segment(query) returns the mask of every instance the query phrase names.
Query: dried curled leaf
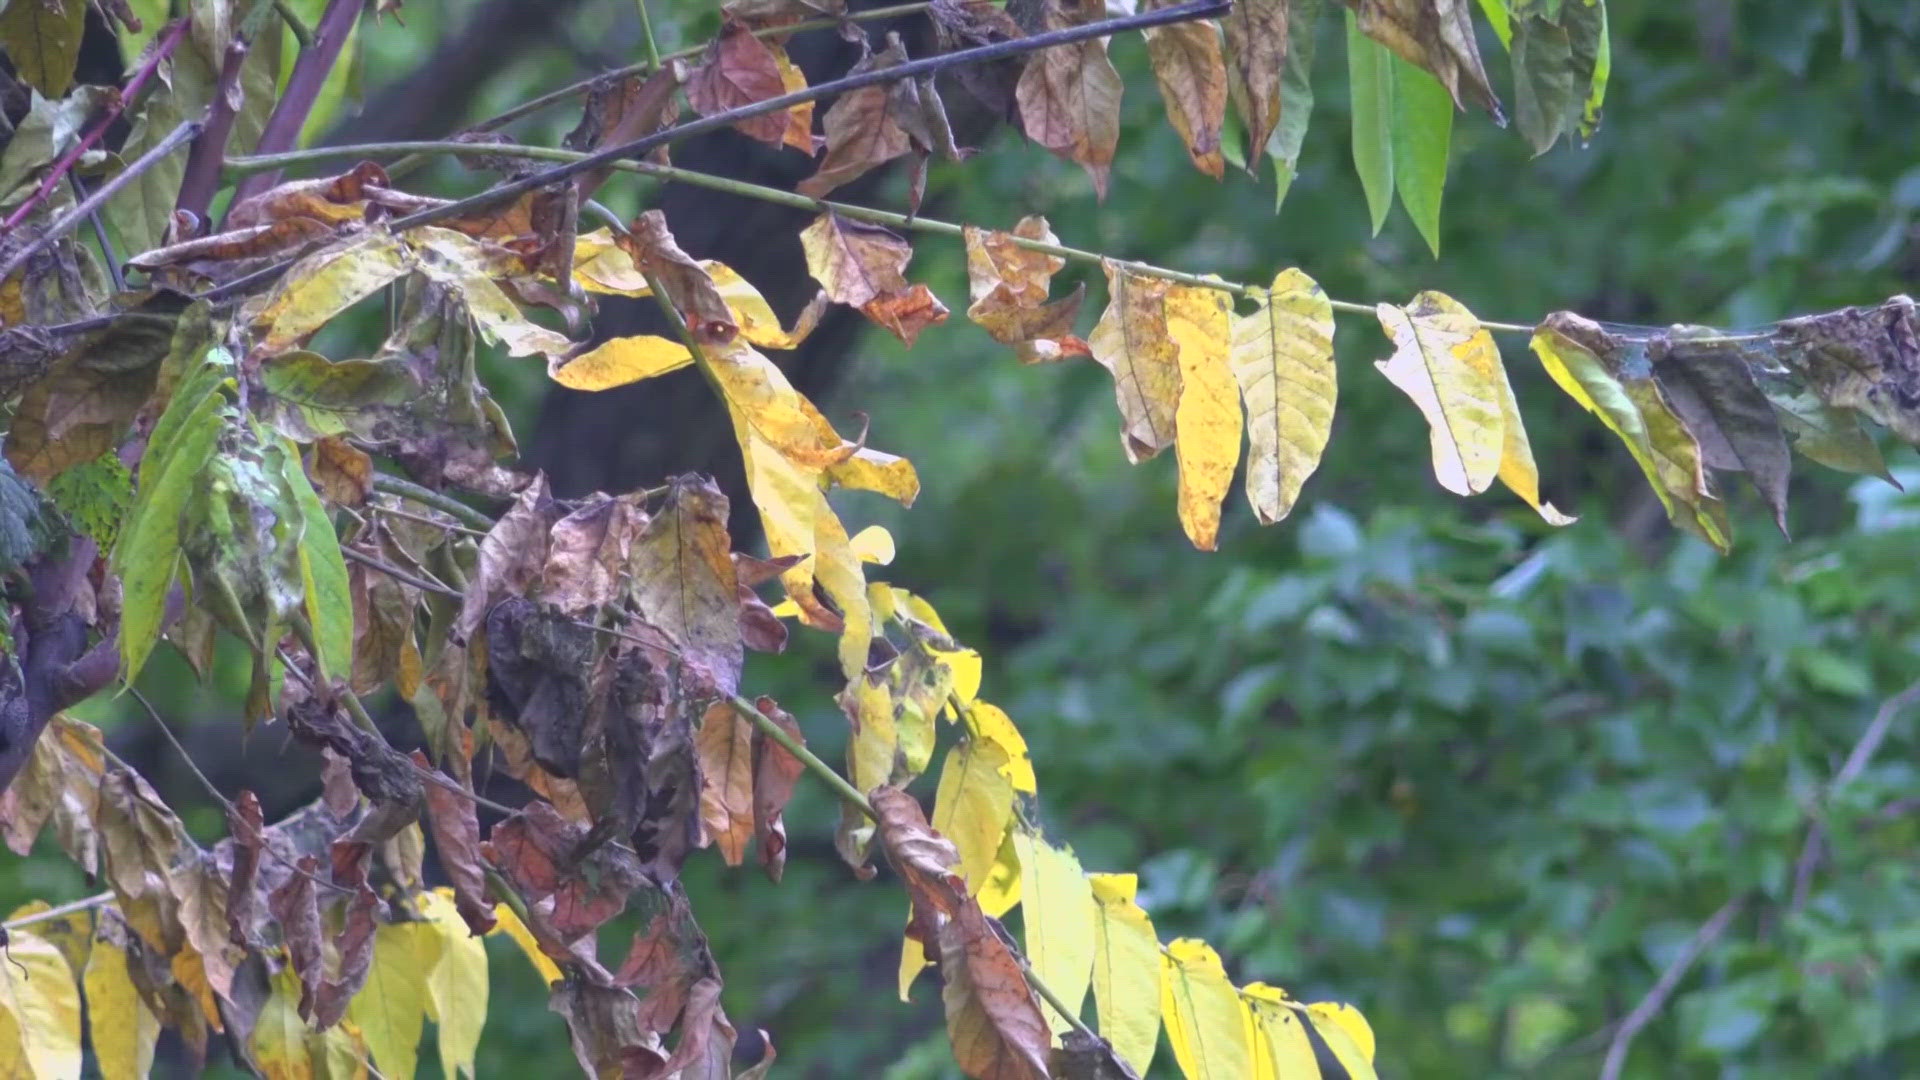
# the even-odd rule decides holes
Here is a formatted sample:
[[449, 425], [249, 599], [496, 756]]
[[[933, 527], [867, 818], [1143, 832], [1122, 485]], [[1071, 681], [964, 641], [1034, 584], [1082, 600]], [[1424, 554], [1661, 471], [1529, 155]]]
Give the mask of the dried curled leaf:
[[[1224, 175], [1224, 159], [1219, 146], [1228, 95], [1229, 75], [1224, 63], [1219, 30], [1211, 21], [1195, 20], [1145, 30], [1149, 56], [1169, 120], [1198, 169], [1217, 180]], [[1273, 85], [1272, 116], [1277, 117], [1277, 89], [1285, 41], [1285, 7], [1280, 8], [1280, 50], [1265, 78]], [[1236, 4], [1228, 24], [1246, 19], [1240, 9], [1250, 5]], [[1274, 121], [1264, 116], [1249, 123], [1256, 128], [1263, 119], [1269, 131]], [[1168, 6], [1168, 0], [1141, 5], [1146, 9]], [[1270, 12], [1257, 12], [1251, 18], [1267, 17], [1263, 25], [1270, 23]], [[1248, 145], [1263, 146], [1264, 132]]]
[[829, 210], [800, 233], [810, 272], [831, 300], [860, 309], [869, 319], [891, 331], [910, 346], [924, 327], [946, 321], [948, 311], [923, 284], [908, 284], [903, 271], [913, 252], [906, 240], [884, 228], [847, 219]]
[[[1119, 112], [1124, 84], [1109, 58], [1105, 39], [1095, 39], [1041, 50], [1030, 57], [1016, 87], [1015, 95], [1023, 128], [1029, 138], [1060, 157], [1081, 164], [1091, 177], [1097, 196], [1104, 200], [1120, 133]], [[1054, 3], [1047, 3], [1048, 30], [1071, 24]]]

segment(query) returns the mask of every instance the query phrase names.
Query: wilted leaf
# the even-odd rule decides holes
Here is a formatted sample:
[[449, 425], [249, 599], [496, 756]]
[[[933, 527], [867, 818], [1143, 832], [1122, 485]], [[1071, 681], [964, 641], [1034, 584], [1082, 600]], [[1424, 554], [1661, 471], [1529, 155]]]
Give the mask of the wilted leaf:
[[1504, 442], [1499, 386], [1502, 369], [1498, 351], [1490, 335], [1464, 307], [1442, 294], [1428, 290], [1417, 295], [1406, 309], [1383, 303], [1376, 306], [1380, 322], [1395, 346], [1393, 356], [1374, 365], [1417, 404], [1429, 423], [1434, 471], [1442, 486], [1460, 496], [1484, 492], [1499, 472]]
[[951, 918], [967, 901], [965, 883], [956, 873], [960, 865], [958, 853], [952, 842], [929, 827], [917, 800], [897, 787], [881, 784], [868, 794], [878, 818], [876, 830], [895, 872], [902, 878], [917, 911]]
[[[582, 121], [564, 140], [568, 147], [580, 151], [589, 151], [630, 142], [672, 125], [680, 117], [679, 90], [688, 74], [684, 61], [670, 60], [646, 76], [632, 75], [596, 84], [589, 93]], [[587, 199], [612, 175], [613, 169], [602, 167], [581, 175], [574, 184], [578, 199]], [[668, 157], [664, 145], [647, 156], [663, 165]]]
[[1229, 489], [1240, 454], [1243, 414], [1230, 356], [1232, 342], [1229, 299], [1223, 291], [1192, 286], [1176, 286], [1166, 294], [1167, 331], [1176, 344], [1181, 382], [1175, 420], [1179, 484], [1178, 507], [1180, 520], [1191, 542], [1203, 551], [1216, 548], [1221, 504]]
[[1448, 91], [1457, 106], [1463, 110], [1469, 100], [1481, 105], [1500, 125], [1506, 123], [1501, 105], [1491, 88], [1478, 53], [1469, 0], [1345, 0], [1357, 12], [1359, 29], [1407, 62], [1430, 71]]
[[1091, 874], [1086, 876], [1094, 902], [1094, 954], [1092, 977], [1099, 1029], [1115, 1050], [1141, 1076], [1147, 1075], [1160, 1033], [1161, 1005], [1159, 944], [1148, 915], [1136, 904], [1137, 878], [1131, 874]]
[[124, 769], [114, 767], [103, 776], [96, 825], [103, 842], [104, 874], [116, 896], [122, 914], [148, 947], [159, 955], [169, 957], [178, 952], [184, 940], [179, 904], [167, 875], [180, 850], [182, 833], [179, 821], [144, 780]]
[[910, 346], [922, 328], [945, 321], [948, 311], [923, 284], [909, 284], [903, 271], [913, 252], [905, 240], [884, 228], [850, 220], [830, 211], [820, 216], [800, 234], [810, 273], [822, 285], [829, 299], [858, 308], [872, 321], [888, 329]]
[[1920, 445], [1920, 310], [1911, 298], [1902, 294], [1873, 307], [1851, 307], [1832, 312], [1786, 320], [1776, 325], [1774, 342], [1778, 358], [1828, 405], [1858, 412], [1883, 425], [1908, 444]]
[[[840, 96], [827, 111], [823, 123], [827, 151], [816, 172], [798, 184], [797, 191], [811, 198], [822, 198], [830, 192], [911, 149], [911, 138], [894, 113], [896, 101], [885, 84], [859, 88]], [[905, 61], [905, 50], [897, 38], [890, 38], [887, 48], [862, 60], [849, 71], [849, 75], [893, 67]]]
[[1709, 343], [1718, 335], [1706, 328], [1675, 327], [1649, 346], [1654, 377], [1668, 403], [1699, 443], [1705, 464], [1716, 469], [1746, 472], [1774, 514], [1777, 525], [1786, 533], [1786, 508], [1791, 464], [1785, 433], [1773, 407], [1740, 354]]
[[708, 706], [695, 739], [701, 774], [701, 818], [708, 837], [718, 846], [727, 866], [737, 866], [743, 861], [748, 840], [754, 834], [752, 748], [755, 728], [726, 701], [717, 701]]
[[649, 209], [633, 221], [628, 234], [617, 238], [617, 243], [628, 251], [636, 267], [660, 283], [669, 300], [685, 321], [693, 338], [702, 346], [717, 347], [735, 343], [739, 329], [732, 312], [707, 269], [678, 246], [661, 211]]
[[1165, 301], [1172, 283], [1132, 273], [1120, 264], [1103, 260], [1109, 291], [1109, 304], [1088, 340], [1093, 357], [1113, 375], [1122, 424], [1122, 444], [1129, 460], [1136, 463], [1154, 456], [1174, 443], [1180, 382], [1179, 352], [1167, 329]]
[[1022, 363], [1051, 362], [1073, 355], [1090, 355], [1088, 344], [1072, 334], [1084, 292], [1084, 284], [1059, 301], [1048, 303], [1050, 277], [1065, 265], [1060, 257], [1024, 248], [1014, 242], [1015, 237], [1053, 244], [1059, 243], [1042, 216], [1023, 217], [1011, 234], [987, 231], [964, 225], [971, 302], [966, 314], [996, 340], [1014, 347]]
[[1014, 954], [989, 926], [978, 905], [970, 901], [958, 906], [939, 931], [943, 994], [948, 1031], [956, 1064], [973, 1080], [1045, 1080], [1049, 1029]]
[[[700, 64], [689, 73], [686, 84], [687, 99], [693, 110], [703, 116], [710, 116], [786, 94], [785, 70], [792, 67], [779, 62], [783, 50], [756, 37], [744, 24], [732, 19], [725, 19], [720, 34], [709, 47]], [[736, 122], [736, 129], [757, 140], [778, 146], [786, 141], [792, 118], [788, 112], [776, 112]], [[810, 125], [811, 103], [804, 107]]]
[[1562, 4], [1563, 20], [1569, 32], [1576, 91], [1584, 96], [1578, 128], [1583, 141], [1591, 139], [1599, 127], [1611, 66], [1611, 49], [1605, 0], [1576, 0]]
[[574, 856], [585, 836], [585, 828], [561, 818], [549, 803], [533, 802], [511, 817], [494, 825], [482, 852], [514, 882], [530, 905], [553, 897], [551, 916], [553, 928], [570, 942], [588, 934], [624, 909], [628, 895], [642, 883], [642, 872], [631, 853], [603, 846], [579, 863]]
[[1139, 1075], [1123, 1058], [1119, 1057], [1108, 1041], [1090, 1032], [1074, 1030], [1063, 1034], [1060, 1046], [1050, 1053], [1049, 1065], [1056, 1080], [1140, 1080]]
[[1168, 1038], [1182, 1072], [1190, 1080], [1232, 1080], [1253, 1075], [1245, 1008], [1225, 973], [1218, 954], [1205, 942], [1188, 937], [1172, 941], [1162, 957], [1162, 1007]]
[[1265, 292], [1255, 295], [1256, 311], [1232, 319], [1232, 365], [1245, 408], [1249, 443], [1246, 482], [1247, 498], [1261, 524], [1272, 524], [1288, 516], [1303, 484], [1317, 467], [1330, 433], [1338, 390], [1332, 347], [1334, 320], [1329, 301], [1320, 286], [1297, 268], [1282, 271]]
[[348, 878], [341, 884], [354, 890], [343, 909], [335, 939], [335, 969], [323, 980], [316, 994], [310, 1019], [317, 1028], [330, 1027], [352, 1012], [352, 1001], [367, 985], [373, 966], [377, 932], [381, 929], [375, 917], [378, 898], [366, 885], [364, 863], [356, 866], [350, 874], [341, 874], [341, 859], [362, 850], [364, 846], [352, 841], [338, 841], [334, 847], [335, 879]]
[[[801, 761], [781, 743], [756, 730], [751, 744], [752, 786], [751, 796], [754, 830], [762, 863], [771, 879], [778, 883], [783, 872], [787, 842], [783, 814], [803, 767]], [[760, 697], [755, 703], [758, 709], [803, 746], [805, 741], [797, 722], [770, 698]]]
[[[1576, 88], [1569, 31], [1560, 21], [1539, 10], [1519, 12], [1514, 21], [1510, 48], [1516, 95], [1516, 117], [1519, 128], [1538, 156], [1548, 150], [1560, 138], [1583, 95], [1584, 87]], [[1573, 0], [1568, 6], [1580, 6], [1584, 0]]]
[[662, 506], [635, 540], [631, 560], [634, 599], [642, 619], [668, 636], [686, 662], [697, 666], [725, 693], [736, 693], [745, 652], [738, 619], [738, 587], [727, 530], [728, 502], [711, 480], [688, 476], [672, 481]]
[[1827, 405], [1813, 391], [1790, 385], [1787, 380], [1768, 376], [1761, 379], [1762, 390], [1775, 409], [1783, 428], [1791, 435], [1793, 448], [1813, 461], [1841, 471], [1875, 476], [1893, 482], [1876, 442], [1862, 428], [1856, 414]]
[[[1285, 114], [1281, 83], [1290, 63], [1290, 0], [1240, 0], [1222, 20], [1225, 32], [1225, 80], [1236, 110], [1245, 125], [1249, 167], [1256, 163], [1255, 150], [1265, 145]], [[1292, 57], [1291, 62], [1299, 65], [1302, 58]]]
[[[1119, 113], [1124, 84], [1108, 57], [1106, 40], [1098, 38], [1045, 49], [1031, 55], [1014, 91], [1023, 130], [1030, 139], [1062, 158], [1082, 165], [1091, 176], [1097, 195], [1104, 200], [1120, 132]], [[1055, 1], [1046, 4], [1046, 29], [1059, 29], [1077, 20], [1068, 18]]]
[[0, 1057], [25, 1080], [49, 1080], [80, 1076], [82, 1063], [81, 1034], [81, 994], [66, 960], [55, 946], [35, 935], [30, 928], [11, 931], [0, 962]]
[[427, 278], [453, 291], [466, 306], [467, 312], [486, 338], [503, 344], [512, 356], [544, 355], [550, 357], [570, 351], [574, 344], [564, 334], [532, 323], [495, 281], [497, 268], [489, 264], [492, 256], [481, 242], [451, 229], [427, 226], [409, 233], [412, 260]]
[[478, 566], [468, 586], [456, 627], [460, 640], [469, 639], [495, 605], [504, 598], [525, 596], [544, 570], [548, 553], [549, 531], [559, 516], [550, 496], [544, 476], [539, 474], [521, 493], [512, 507], [500, 517], [481, 543]]
[[550, 531], [548, 556], [543, 575], [543, 599], [564, 612], [581, 615], [617, 601], [626, 588], [632, 549], [649, 520], [637, 496], [607, 497], [600, 494], [556, 522]]
[[[475, 801], [472, 797], [449, 790], [446, 784], [429, 781], [424, 786], [427, 816], [440, 866], [450, 882], [458, 913], [475, 935], [489, 933], [495, 925], [492, 905], [487, 902]], [[423, 769], [431, 768], [424, 754], [416, 750], [412, 754], [413, 763]], [[452, 780], [439, 774], [449, 784]]]
[[[1169, 120], [1198, 169], [1218, 180], [1225, 170], [1219, 142], [1228, 95], [1229, 73], [1223, 60], [1219, 29], [1209, 20], [1193, 20], [1144, 30], [1148, 52]], [[1262, 84], [1255, 90], [1265, 114], [1249, 114], [1248, 126], [1258, 132], [1248, 145], [1261, 146], [1278, 113], [1277, 87], [1285, 49], [1285, 5], [1278, 0], [1235, 5], [1226, 20], [1230, 36], [1239, 23], [1241, 32], [1261, 38], [1250, 50], [1244, 36], [1236, 56], [1235, 76], [1256, 74]], [[1172, 0], [1158, 0], [1142, 5], [1146, 9], [1169, 6]], [[1278, 42], [1277, 54], [1270, 53], [1272, 40]]]

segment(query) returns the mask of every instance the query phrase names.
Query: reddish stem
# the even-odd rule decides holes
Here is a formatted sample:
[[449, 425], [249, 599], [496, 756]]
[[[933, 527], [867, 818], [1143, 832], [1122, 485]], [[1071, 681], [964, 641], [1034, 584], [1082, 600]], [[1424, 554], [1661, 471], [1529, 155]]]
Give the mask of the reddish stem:
[[[337, 61], [363, 7], [363, 0], [330, 0], [312, 34], [312, 45], [301, 52], [288, 79], [286, 87], [264, 127], [254, 153], [274, 153], [292, 149], [330, 72]], [[229, 206], [237, 206], [247, 198], [276, 185], [280, 174], [276, 171], [249, 176], [238, 184]]]
[[249, 49], [248, 43], [237, 37], [228, 46], [205, 127], [190, 149], [177, 198], [176, 210], [189, 212], [197, 219], [205, 219], [214, 195], [218, 189], [222, 163], [236, 114], [236, 89]]
[[49, 197], [73, 166], [105, 133], [107, 129], [122, 112], [129, 101], [133, 100], [164, 59], [168, 57], [182, 38], [188, 26], [188, 20], [182, 19], [173, 23], [163, 32], [155, 49], [136, 71], [90, 132], [56, 163], [32, 195], [0, 225], [0, 237], [11, 233], [28, 215]]

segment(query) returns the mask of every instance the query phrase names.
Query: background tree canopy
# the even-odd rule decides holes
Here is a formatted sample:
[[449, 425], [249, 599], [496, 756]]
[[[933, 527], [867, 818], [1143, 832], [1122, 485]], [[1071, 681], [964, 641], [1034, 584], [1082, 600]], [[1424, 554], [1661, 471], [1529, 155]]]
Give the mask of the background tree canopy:
[[[1031, 367], [963, 317], [969, 269], [961, 242], [916, 236], [911, 274], [956, 311], [911, 348], [838, 310], [781, 367], [845, 431], [872, 417], [872, 445], [913, 460], [923, 484], [910, 511], [870, 492], [834, 496], [846, 520], [885, 525], [900, 556], [883, 577], [934, 604], [954, 639], [980, 650], [991, 694], [1021, 725], [1040, 785], [1039, 822], [1089, 869], [1132, 868], [1159, 936], [1212, 942], [1235, 984], [1269, 981], [1304, 1001], [1351, 1001], [1372, 1024], [1380, 1076], [1589, 1076], [1630, 1024], [1629, 1076], [1892, 1076], [1920, 1057], [1920, 893], [1911, 687], [1920, 676], [1920, 495], [1803, 463], [1783, 523], [1753, 487], [1722, 483], [1737, 541], [1728, 555], [1679, 529], [1620, 440], [1558, 389], [1520, 336], [1498, 336], [1549, 502], [1580, 521], [1558, 530], [1505, 491], [1462, 501], [1435, 483], [1427, 423], [1372, 363], [1392, 351], [1371, 317], [1341, 315], [1333, 437], [1288, 519], [1263, 527], [1234, 487], [1212, 553], [1196, 552], [1180, 528], [1175, 454], [1133, 466], [1116, 448], [1113, 378], [1090, 360]], [[966, 161], [931, 161], [921, 211], [997, 230], [1040, 214], [1065, 245], [1262, 286], [1280, 267], [1302, 267], [1334, 298], [1394, 303], [1436, 287], [1485, 318], [1527, 324], [1566, 309], [1616, 328], [1696, 324], [1733, 332], [1896, 295], [1920, 279], [1920, 171], [1908, 133], [1920, 104], [1920, 5], [1904, 0], [1608, 0], [1610, 70], [1604, 120], [1584, 147], [1572, 129], [1545, 153], [1472, 111], [1455, 116], [1436, 226], [1405, 188], [1380, 229], [1356, 159], [1355, 92], [1338, 4], [1312, 25], [1312, 118], [1277, 210], [1273, 163], [1250, 179], [1237, 125], [1223, 133], [1224, 179], [1204, 175], [1169, 122], [1140, 33], [1111, 43], [1123, 84], [1119, 147], [1102, 200], [1088, 172], [950, 99]], [[934, 980], [895, 995], [905, 909], [899, 889], [857, 885], [836, 853], [836, 797], [803, 777], [786, 812], [788, 860], [780, 885], [700, 856], [682, 874], [747, 1049], [763, 1029], [779, 1048], [775, 1076], [958, 1077]], [[416, 4], [397, 21], [364, 19], [307, 132], [315, 144], [442, 137], [569, 81], [646, 55], [636, 6], [600, 1]], [[498, 346], [480, 349], [478, 374], [559, 496], [625, 491], [693, 470], [718, 476], [743, 551], [760, 530], [725, 410], [693, 369], [595, 394], [565, 390]], [[239, 738], [252, 667], [245, 645], [223, 637], [204, 684], [174, 650], [158, 649], [136, 682], [222, 792], [255, 789], [273, 821], [319, 794], [319, 757], [268, 727]], [[687, 253], [736, 268], [789, 325], [815, 290], [793, 236], [815, 213], [624, 175], [596, 195], [625, 221], [662, 207]], [[478, 1061], [483, 1075], [552, 1065], [566, 1037], [540, 977], [505, 937], [487, 938], [493, 976]], [[746, 692], [776, 697], [827, 762], [847, 760], [835, 635], [796, 632], [785, 653], [750, 658]], [[227, 834], [227, 822], [131, 698], [104, 692], [68, 712], [97, 725], [204, 843]], [[815, 165], [729, 130], [673, 148], [673, 163], [791, 190]], [[0, 860], [0, 912], [95, 892], [49, 832], [28, 857]], [[396, 315], [366, 304], [334, 320], [309, 347], [330, 357], [375, 355]], [[659, 49], [702, 46], [724, 30], [717, 6], [653, 4]], [[816, 83], [843, 74], [860, 53], [828, 31], [793, 38], [792, 57]], [[904, 212], [914, 180], [897, 162], [828, 197]], [[456, 197], [499, 179], [439, 156], [406, 181], [409, 190]], [[669, 332], [651, 301], [604, 301], [597, 337]], [[1526, 97], [1482, 12], [1479, 49], [1508, 113]], [[1053, 295], [1085, 285], [1084, 336], [1109, 298], [1100, 266], [1068, 262]], [[559, 147], [581, 117], [574, 105], [517, 124], [518, 142]], [[405, 701], [368, 697], [398, 747], [419, 745], [422, 731]], [[121, 82], [97, 12], [81, 60], [113, 69], [81, 81]], [[1877, 431], [1893, 479], [1920, 488], [1915, 453]], [[615, 958], [647, 916], [630, 909], [598, 931]], [[1559, 4], [1481, 2], [1523, 22]], [[432, 1037], [419, 1044], [422, 1074], [441, 1068]], [[1164, 1043], [1150, 1076], [1176, 1073]], [[912, 791], [932, 800], [938, 764]]]

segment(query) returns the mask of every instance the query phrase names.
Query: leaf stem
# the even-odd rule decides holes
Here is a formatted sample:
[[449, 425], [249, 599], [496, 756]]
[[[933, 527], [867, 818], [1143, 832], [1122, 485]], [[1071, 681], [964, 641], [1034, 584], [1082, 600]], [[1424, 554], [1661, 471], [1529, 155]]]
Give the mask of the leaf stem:
[[650, 70], [657, 70], [663, 63], [657, 44], [648, 7], [647, 0], [635, 0], [643, 32]]
[[483, 532], [492, 528], [494, 521], [485, 514], [445, 494], [388, 473], [374, 473], [373, 484], [375, 490], [403, 497], [449, 514], [466, 524]]
[[300, 16], [283, 0], [272, 0], [272, 6], [278, 12], [297, 41], [302, 51], [313, 47], [313, 33]]
[[806, 746], [741, 695], [732, 695], [727, 699], [733, 709], [769, 738], [774, 740], [800, 760], [805, 768], [832, 789], [845, 802], [871, 820], [878, 822], [877, 815], [869, 799], [836, 770], [821, 759]]

